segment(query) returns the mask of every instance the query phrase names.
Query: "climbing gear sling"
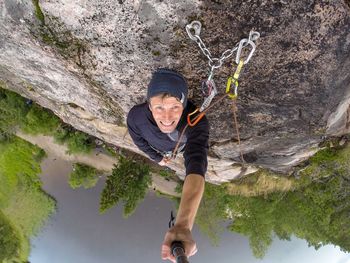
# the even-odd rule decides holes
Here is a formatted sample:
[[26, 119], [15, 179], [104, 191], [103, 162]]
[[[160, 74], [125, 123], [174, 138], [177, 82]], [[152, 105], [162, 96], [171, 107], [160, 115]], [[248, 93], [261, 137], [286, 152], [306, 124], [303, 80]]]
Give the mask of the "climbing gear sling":
[[[238, 94], [238, 79], [244, 65], [248, 63], [255, 52], [256, 46], [254, 42], [260, 37], [260, 33], [255, 31], [250, 31], [249, 37], [241, 40], [231, 49], [228, 49], [223, 52], [220, 58], [213, 58], [209, 50], [200, 37], [201, 27], [201, 23], [198, 21], [192, 21], [190, 24], [186, 25], [186, 31], [190, 39], [196, 42], [203, 53], [208, 59], [208, 64], [210, 68], [208, 78], [202, 82], [201, 88], [205, 98], [200, 108], [187, 115], [187, 124], [183, 130], [179, 138], [183, 136], [188, 126], [193, 127], [202, 119], [206, 112], [214, 106], [221, 102], [224, 98], [228, 97], [233, 100], [232, 108], [238, 143], [240, 151], [240, 157], [243, 164], [245, 163], [242, 152], [239, 131], [237, 118], [236, 114], [237, 110], [236, 101]], [[210, 105], [213, 99], [218, 93], [214, 80], [214, 71], [222, 66], [225, 60], [231, 57], [237, 50], [235, 61], [237, 67], [234, 73], [228, 78], [226, 86], [226, 93], [218, 99], [211, 105]], [[245, 60], [241, 59], [243, 49], [248, 46], [251, 46], [251, 51]], [[180, 140], [179, 140], [172, 154], [172, 158], [175, 158], [177, 154]], [[232, 92], [231, 89], [232, 85], [234, 86]]]
[[[207, 95], [200, 109], [195, 110], [200, 113], [204, 111], [210, 104], [213, 99], [217, 93], [216, 85], [213, 79], [215, 70], [219, 69], [223, 64], [225, 60], [229, 58], [237, 51], [235, 61], [237, 65], [239, 65], [241, 54], [242, 56], [242, 50], [249, 45], [251, 46], [251, 50], [247, 58], [243, 62], [244, 65], [248, 63], [255, 51], [256, 47], [254, 42], [260, 37], [259, 33], [255, 31], [251, 31], [249, 35], [249, 39], [245, 38], [238, 42], [232, 49], [228, 49], [223, 52], [220, 58], [213, 58], [209, 50], [204, 43], [200, 37], [201, 27], [201, 23], [198, 21], [192, 21], [190, 24], [186, 25], [186, 31], [190, 39], [196, 42], [199, 47], [203, 53], [208, 59], [208, 64], [210, 69], [209, 74], [207, 80], [203, 81], [202, 86], [202, 91], [206, 86], [208, 89]], [[194, 126], [196, 123], [189, 122], [188, 122], [190, 126]], [[201, 113], [199, 118], [201, 118], [205, 115]], [[194, 111], [191, 115], [195, 114]], [[243, 65], [241, 65], [240, 68], [241, 69]], [[235, 90], [237, 91], [237, 87]], [[239, 71], [238, 74], [239, 77]]]

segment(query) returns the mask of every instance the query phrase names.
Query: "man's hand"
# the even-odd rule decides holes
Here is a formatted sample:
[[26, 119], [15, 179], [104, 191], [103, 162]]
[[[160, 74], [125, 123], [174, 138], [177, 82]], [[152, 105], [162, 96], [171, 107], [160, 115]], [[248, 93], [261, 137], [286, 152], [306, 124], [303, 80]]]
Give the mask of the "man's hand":
[[171, 245], [173, 241], [180, 241], [183, 243], [185, 251], [186, 256], [189, 257], [193, 255], [197, 252], [197, 249], [196, 244], [192, 237], [192, 235], [190, 229], [180, 227], [175, 225], [165, 234], [165, 237], [162, 246], [161, 251], [161, 255], [163, 260], [167, 260], [167, 259], [173, 262], [177, 262], [171, 252]]
[[166, 157], [163, 157], [163, 158], [158, 164], [162, 166], [166, 166], [170, 161], [170, 159]]

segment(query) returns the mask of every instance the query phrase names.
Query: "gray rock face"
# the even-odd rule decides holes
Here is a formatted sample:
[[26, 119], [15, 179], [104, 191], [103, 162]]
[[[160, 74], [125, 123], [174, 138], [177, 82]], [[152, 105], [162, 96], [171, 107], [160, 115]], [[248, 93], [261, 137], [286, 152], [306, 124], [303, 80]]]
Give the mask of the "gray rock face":
[[[202, 22], [201, 38], [215, 57], [219, 57], [223, 51], [233, 47], [253, 29], [261, 33], [255, 54], [240, 76], [239, 94], [237, 102], [239, 126], [245, 160], [252, 165], [243, 173], [238, 165], [239, 153], [231, 108], [232, 101], [226, 99], [208, 114], [211, 125], [211, 145], [207, 180], [219, 183], [256, 170], [255, 166], [261, 166], [285, 173], [317, 151], [318, 145], [326, 136], [340, 136], [350, 132], [350, 12], [349, 1], [243, 1], [158, 1], [152, 0], [140, 1], [93, 1], [79, 0], [75, 1], [55, 0], [36, 1], [26, 0], [0, 0], [0, 79], [6, 86], [52, 110], [66, 122], [77, 128], [111, 143], [139, 152], [127, 135], [125, 124], [126, 114], [132, 106], [145, 100], [146, 89], [152, 71], [158, 67], [172, 67], [183, 73], [188, 79], [193, 99], [199, 106], [203, 99], [200, 89], [200, 83], [208, 74], [208, 62], [195, 43], [189, 39], [184, 29], [186, 24], [195, 19]], [[233, 59], [229, 58], [214, 76], [220, 94], [225, 93], [226, 79], [231, 73]], [[183, 160], [179, 158], [170, 166], [183, 176]]]

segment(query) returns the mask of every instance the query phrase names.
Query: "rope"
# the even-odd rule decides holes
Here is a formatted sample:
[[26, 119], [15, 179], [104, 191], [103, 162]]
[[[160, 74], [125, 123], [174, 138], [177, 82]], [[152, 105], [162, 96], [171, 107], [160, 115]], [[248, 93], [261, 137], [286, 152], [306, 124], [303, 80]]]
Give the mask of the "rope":
[[[194, 124], [193, 126], [198, 123], [200, 119], [204, 116], [207, 111], [220, 102], [228, 95], [226, 94], [225, 94], [221, 97], [207, 108], [202, 112], [201, 112], [196, 116], [194, 117], [193, 122], [194, 120]], [[177, 154], [178, 149], [182, 138], [183, 137], [185, 132], [189, 125], [188, 123], [187, 123], [182, 132], [172, 154], [172, 157], [170, 158], [175, 158]], [[198, 110], [199, 109], [195, 110], [198, 111]]]
[[236, 114], [237, 108], [236, 104], [236, 100], [233, 100], [232, 106], [232, 110], [234, 118], [234, 122], [237, 136], [239, 148], [240, 153], [240, 157], [242, 164], [243, 167], [245, 167], [246, 163], [243, 156], [241, 144], [240, 137], [239, 128]]
[[[236, 100], [233, 100], [232, 108], [234, 119], [234, 123], [236, 131], [239, 148], [240, 153], [240, 157], [243, 168], [244, 167], [246, 163], [243, 157], [243, 154], [241, 144], [239, 129], [236, 113], [237, 109], [236, 104]], [[196, 116], [195, 117], [193, 121], [197, 124], [196, 120], [199, 118], [198, 122], [205, 114], [207, 112], [216, 105], [218, 104], [224, 99], [230, 95], [231, 94], [227, 93], [223, 95], [202, 112]], [[187, 122], [187, 124], [182, 131], [178, 141], [173, 151], [171, 159], [172, 158], [176, 158], [177, 153], [181, 140], [184, 135], [187, 128], [188, 128], [189, 124]]]

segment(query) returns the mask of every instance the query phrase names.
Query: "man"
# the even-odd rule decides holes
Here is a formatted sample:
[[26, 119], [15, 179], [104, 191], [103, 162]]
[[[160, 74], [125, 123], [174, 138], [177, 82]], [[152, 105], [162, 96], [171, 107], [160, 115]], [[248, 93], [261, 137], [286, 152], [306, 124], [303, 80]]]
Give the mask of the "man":
[[[187, 101], [188, 88], [186, 81], [182, 75], [175, 71], [167, 69], [158, 69], [153, 75], [148, 87], [147, 96], [147, 102], [134, 106], [128, 114], [127, 121], [129, 132], [135, 144], [154, 161], [161, 165], [165, 165], [171, 161], [169, 157], [174, 149], [187, 122], [187, 115], [195, 110], [195, 106], [190, 102]], [[185, 134], [181, 139], [179, 150], [184, 152], [186, 175], [184, 183], [180, 205], [177, 215], [175, 225], [166, 234], [162, 246], [161, 254], [164, 260], [168, 259], [175, 263], [175, 258], [171, 255], [170, 249], [171, 243], [176, 240], [180, 241], [184, 244], [185, 252], [188, 257], [194, 255], [197, 251], [196, 245], [192, 237], [191, 232], [196, 214], [203, 194], [205, 181], [204, 178], [207, 167], [207, 157], [209, 133], [209, 125], [205, 116], [196, 126], [187, 128]]]

